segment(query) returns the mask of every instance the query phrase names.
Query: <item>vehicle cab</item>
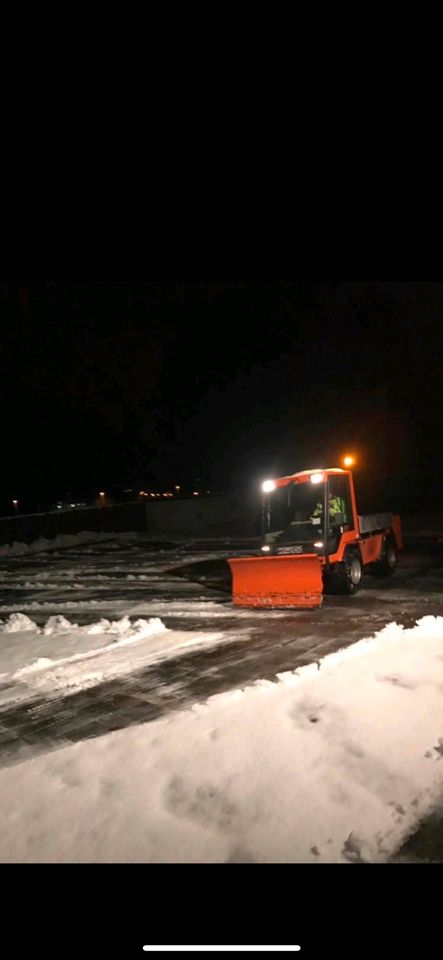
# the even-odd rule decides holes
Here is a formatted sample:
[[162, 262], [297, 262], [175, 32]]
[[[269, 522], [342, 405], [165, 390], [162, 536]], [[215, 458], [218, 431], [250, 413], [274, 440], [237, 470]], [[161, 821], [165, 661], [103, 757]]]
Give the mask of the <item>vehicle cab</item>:
[[341, 561], [346, 546], [359, 539], [359, 531], [352, 472], [341, 468], [303, 471], [289, 476], [267, 481], [263, 485], [262, 537], [261, 552], [263, 556], [273, 556], [293, 554], [317, 554], [324, 563], [326, 559], [332, 563]]

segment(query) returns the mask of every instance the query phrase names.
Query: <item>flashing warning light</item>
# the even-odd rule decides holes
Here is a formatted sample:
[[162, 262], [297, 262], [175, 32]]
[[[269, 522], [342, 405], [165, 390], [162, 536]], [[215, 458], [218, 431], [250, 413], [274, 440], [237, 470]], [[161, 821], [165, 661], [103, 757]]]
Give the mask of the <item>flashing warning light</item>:
[[354, 465], [355, 461], [355, 458], [351, 455], [346, 455], [343, 459], [344, 466], [348, 468]]
[[264, 493], [269, 493], [275, 490], [276, 486], [276, 484], [274, 480], [265, 480], [262, 485], [262, 489]]
[[324, 481], [324, 473], [315, 473], [311, 475], [311, 483], [316, 484], [318, 484]]

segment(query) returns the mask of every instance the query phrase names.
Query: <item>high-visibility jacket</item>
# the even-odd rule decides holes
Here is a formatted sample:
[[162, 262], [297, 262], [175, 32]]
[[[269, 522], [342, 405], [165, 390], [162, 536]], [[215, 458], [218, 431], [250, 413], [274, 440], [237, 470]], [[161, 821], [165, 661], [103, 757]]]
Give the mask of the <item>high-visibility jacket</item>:
[[[345, 505], [343, 499], [337, 496], [329, 498], [329, 515], [333, 517], [338, 514], [346, 514]], [[323, 503], [318, 502], [311, 515], [313, 517], [317, 517], [322, 516], [323, 512]]]
[[344, 500], [340, 497], [336, 496], [329, 499], [329, 513], [333, 516], [337, 514], [345, 515], [346, 512]]

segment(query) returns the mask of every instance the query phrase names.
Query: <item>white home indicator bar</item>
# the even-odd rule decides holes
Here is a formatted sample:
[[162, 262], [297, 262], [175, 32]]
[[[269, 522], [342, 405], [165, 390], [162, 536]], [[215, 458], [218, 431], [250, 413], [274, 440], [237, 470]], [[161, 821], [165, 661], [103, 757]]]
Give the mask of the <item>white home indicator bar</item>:
[[260, 946], [256, 945], [211, 945], [207, 946], [199, 945], [146, 945], [142, 947], [144, 951], [163, 952], [204, 952], [208, 951], [215, 952], [287, 952], [300, 951], [300, 945], [264, 945]]

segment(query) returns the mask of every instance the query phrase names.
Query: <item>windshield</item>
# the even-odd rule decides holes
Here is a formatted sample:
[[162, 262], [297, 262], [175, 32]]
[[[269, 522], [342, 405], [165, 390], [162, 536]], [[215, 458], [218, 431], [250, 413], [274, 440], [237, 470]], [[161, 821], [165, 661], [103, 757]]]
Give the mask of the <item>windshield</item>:
[[265, 542], [287, 542], [295, 540], [300, 541], [317, 539], [322, 535], [325, 486], [324, 482], [316, 484], [308, 483], [291, 483], [286, 486], [278, 488], [266, 499], [264, 511], [264, 528]]

